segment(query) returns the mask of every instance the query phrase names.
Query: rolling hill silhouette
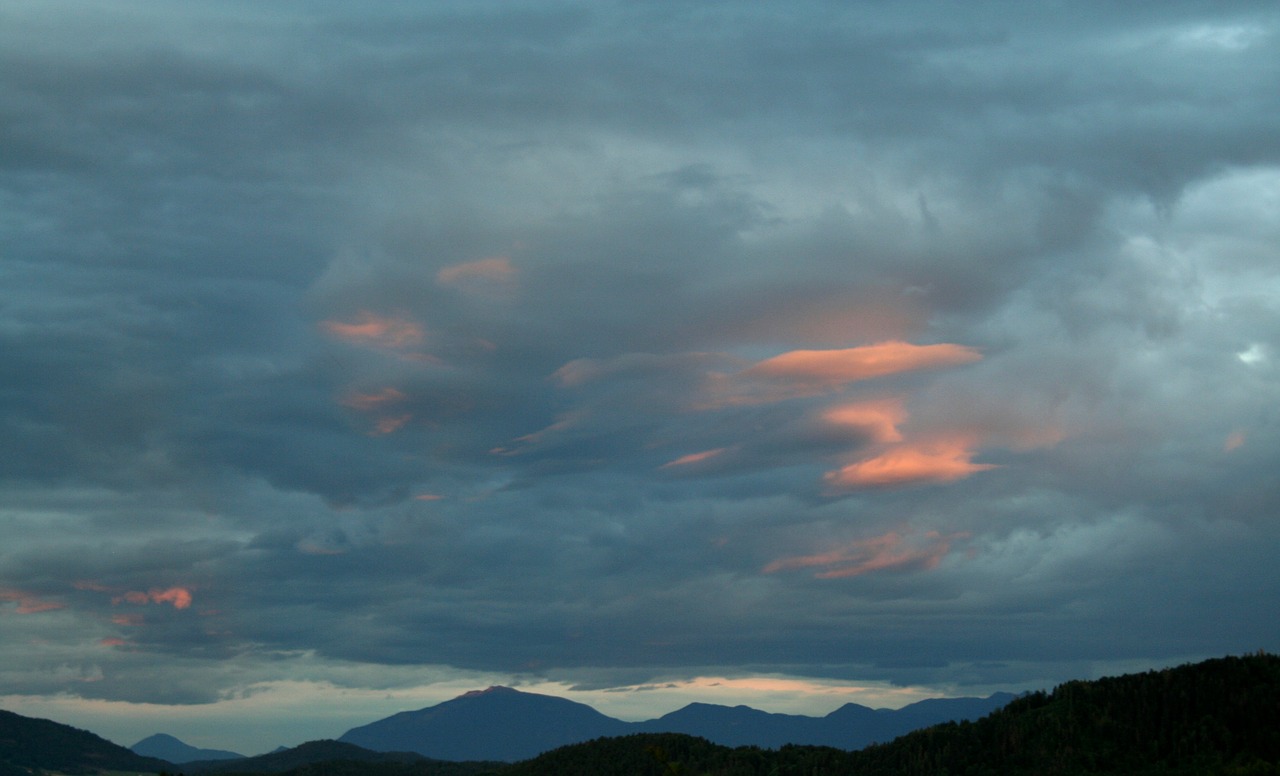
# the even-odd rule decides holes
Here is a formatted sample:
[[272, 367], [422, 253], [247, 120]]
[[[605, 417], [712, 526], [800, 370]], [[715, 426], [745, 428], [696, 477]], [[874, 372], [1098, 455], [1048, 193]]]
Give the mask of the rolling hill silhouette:
[[435, 759], [519, 761], [567, 744], [635, 733], [682, 733], [702, 737], [721, 745], [776, 747], [786, 744], [807, 744], [852, 749], [892, 739], [911, 730], [939, 722], [976, 718], [1005, 704], [1015, 696], [1003, 692], [987, 698], [931, 699], [896, 710], [874, 709], [850, 703], [822, 717], [770, 713], [748, 707], [693, 703], [654, 720], [631, 723], [609, 717], [586, 705], [558, 697], [520, 691], [505, 687], [470, 692], [432, 707], [400, 713], [348, 731], [337, 740], [379, 751], [412, 751]]

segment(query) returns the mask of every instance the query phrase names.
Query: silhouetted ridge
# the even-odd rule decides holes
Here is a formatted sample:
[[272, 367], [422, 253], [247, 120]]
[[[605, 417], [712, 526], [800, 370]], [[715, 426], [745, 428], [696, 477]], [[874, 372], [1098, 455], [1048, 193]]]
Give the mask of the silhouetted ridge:
[[244, 755], [224, 750], [204, 749], [191, 746], [171, 735], [158, 733], [135, 743], [129, 749], [140, 755], [153, 757], [177, 764], [203, 760], [243, 759]]
[[1194, 774], [1211, 773], [1280, 774], [1280, 657], [1261, 653], [1245, 657], [1230, 657], [1162, 670], [1090, 681], [1069, 681], [1049, 693], [1039, 692], [1023, 696], [977, 722], [935, 726], [857, 753], [858, 773], [874, 776], [950, 773], [1059, 774]]
[[4, 772], [29, 774], [33, 770], [58, 772], [65, 774], [85, 774], [109, 771], [157, 772], [172, 768], [170, 763], [154, 758], [142, 756], [89, 732], [48, 720], [27, 717], [8, 711], [0, 711], [0, 764]]
[[514, 761], [528, 758], [555, 747], [603, 736], [615, 736], [629, 732], [629, 724], [607, 716], [584, 704], [553, 696], [523, 692], [503, 687], [492, 687], [483, 691], [474, 691], [432, 707], [401, 713], [346, 732], [338, 740], [375, 750], [395, 750], [416, 752], [435, 759], [450, 760], [489, 760]]
[[887, 743], [852, 752], [827, 747], [785, 746], [773, 751], [752, 747], [727, 748], [696, 737], [679, 734], [645, 734], [599, 740], [561, 748], [511, 767], [506, 776], [665, 776], [674, 773], [756, 776], [775, 773], [821, 776], [936, 776], [943, 774], [982, 776], [1190, 776], [1195, 775], [1280, 776], [1280, 657], [1258, 653], [1249, 657], [1220, 659], [1148, 673], [1062, 684], [1051, 693], [1031, 693], [976, 721], [935, 725]]
[[371, 764], [376, 763], [415, 763], [427, 760], [420, 754], [408, 752], [376, 752], [353, 744], [330, 740], [318, 740], [304, 743], [295, 747], [267, 754], [235, 760], [210, 760], [186, 763], [183, 767], [186, 773], [281, 773], [306, 766], [324, 762], [339, 761]]
[[376, 750], [414, 751], [436, 759], [517, 761], [558, 747], [602, 737], [641, 733], [685, 733], [727, 746], [754, 745], [774, 748], [789, 744], [808, 744], [853, 749], [892, 739], [905, 732], [942, 721], [974, 718], [1002, 705], [1014, 696], [1001, 693], [990, 698], [937, 699], [894, 710], [875, 710], [849, 703], [825, 717], [770, 713], [741, 705], [733, 707], [696, 702], [653, 720], [631, 723], [608, 717], [586, 705], [553, 696], [532, 694], [501, 686], [469, 692], [433, 707], [401, 713], [347, 732], [339, 740]]

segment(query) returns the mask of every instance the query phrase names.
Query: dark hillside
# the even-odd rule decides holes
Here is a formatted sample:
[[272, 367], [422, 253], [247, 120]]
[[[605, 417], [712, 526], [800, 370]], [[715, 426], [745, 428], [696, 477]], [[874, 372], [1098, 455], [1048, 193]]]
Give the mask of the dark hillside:
[[1280, 657], [1260, 653], [1245, 657], [1229, 657], [1147, 673], [1065, 683], [1052, 692], [1027, 695], [976, 722], [938, 725], [856, 753], [857, 773], [876, 776], [953, 773], [982, 774], [1246, 774], [1280, 773]]
[[91, 733], [52, 721], [27, 717], [6, 711], [0, 711], [0, 775], [30, 774], [33, 770], [54, 771], [65, 774], [88, 774], [106, 771], [157, 772], [173, 769], [167, 761], [142, 756]]
[[189, 774], [226, 773], [281, 773], [311, 765], [332, 761], [342, 761], [354, 763], [408, 763], [421, 762], [428, 759], [415, 753], [397, 752], [374, 752], [352, 744], [331, 740], [319, 740], [302, 744], [296, 747], [253, 757], [231, 760], [216, 760], [189, 762], [183, 765], [182, 769]]
[[850, 753], [827, 747], [805, 746], [785, 746], [776, 751], [750, 747], [730, 748], [712, 743], [705, 739], [681, 734], [646, 734], [603, 739], [564, 747], [511, 766], [502, 776], [666, 776], [675, 774], [705, 776], [768, 776], [772, 774], [803, 774], [807, 776], [840, 776], [850, 773]]

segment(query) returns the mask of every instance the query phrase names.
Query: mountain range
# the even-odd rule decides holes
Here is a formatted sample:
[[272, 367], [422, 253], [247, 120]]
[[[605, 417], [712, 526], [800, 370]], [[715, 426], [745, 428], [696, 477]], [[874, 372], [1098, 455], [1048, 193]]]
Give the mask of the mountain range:
[[942, 722], [976, 719], [1006, 704], [1016, 696], [1001, 692], [986, 698], [929, 699], [896, 710], [868, 708], [851, 702], [822, 717], [770, 713], [748, 707], [693, 703], [656, 719], [630, 723], [602, 714], [590, 706], [554, 696], [523, 692], [507, 687], [489, 687], [419, 710], [402, 712], [346, 732], [337, 740], [377, 751], [408, 751], [443, 760], [494, 760], [511, 762], [530, 758], [554, 748], [598, 738], [643, 733], [681, 733], [700, 737], [724, 746], [752, 745], [771, 749], [788, 744], [820, 745], [854, 750], [876, 742], [884, 742], [915, 729]]
[[[0, 776], [36, 776], [47, 773], [106, 776], [184, 771], [193, 775], [227, 772], [305, 776], [664, 776], [674, 773], [712, 773], [724, 776], [757, 776], [768, 773], [857, 774], [864, 776], [934, 776], [941, 773], [1003, 774], [1007, 776], [1136, 775], [1155, 776], [1217, 774], [1237, 776], [1280, 776], [1280, 657], [1260, 652], [1143, 673], [1062, 684], [1052, 691], [1023, 694], [976, 721], [935, 724], [884, 743], [853, 751], [829, 746], [789, 744], [774, 749], [751, 746], [728, 747], [685, 733], [631, 732], [560, 747], [517, 763], [432, 760], [415, 753], [373, 752], [350, 743], [325, 740], [254, 758], [192, 763], [181, 766], [135, 753], [92, 734], [60, 723], [0, 711]], [[437, 720], [457, 719], [461, 707], [475, 719], [486, 718], [478, 710], [517, 709], [522, 715], [557, 706], [594, 723], [610, 718], [530, 694], [493, 687], [420, 711]], [[711, 720], [741, 733], [751, 726], [732, 723], [781, 717], [803, 729], [814, 722], [868, 718], [864, 707], [844, 707], [821, 719], [769, 714], [744, 707], [728, 708], [694, 704], [655, 721], [629, 724], [631, 731], [649, 724]], [[938, 701], [908, 707], [911, 714], [933, 714]], [[871, 719], [894, 714], [871, 711]]]

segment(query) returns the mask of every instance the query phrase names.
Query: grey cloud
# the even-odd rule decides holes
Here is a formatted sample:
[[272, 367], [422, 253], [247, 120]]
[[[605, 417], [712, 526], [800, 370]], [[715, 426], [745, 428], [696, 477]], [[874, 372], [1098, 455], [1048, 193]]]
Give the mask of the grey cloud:
[[[1273, 563], [1280, 319], [1275, 300], [1277, 15], [1265, 4], [952, 8], [922, 1], [899, 6], [811, 3], [790, 10], [562, 4], [350, 11], [332, 6], [100, 9], [80, 23], [55, 6], [4, 11], [1, 144], [0, 457], [0, 613], [8, 633], [0, 692], [205, 704], [264, 680], [346, 667], [377, 687], [421, 665], [602, 686], [756, 672], [1014, 690], [1107, 666], [1275, 647]], [[731, 401], [708, 386], [785, 350], [848, 348], [893, 340], [974, 348], [974, 364]], [[925, 468], [965, 460], [994, 468], [875, 489], [831, 490], [823, 473], [892, 456]], [[899, 400], [901, 440], [821, 420], [838, 403]], [[441, 271], [489, 258], [500, 281], [443, 283]], [[189, 608], [157, 597], [179, 586], [193, 597]], [[862, 575], [819, 576], [862, 563]], [[377, 335], [389, 320], [407, 339]]]

